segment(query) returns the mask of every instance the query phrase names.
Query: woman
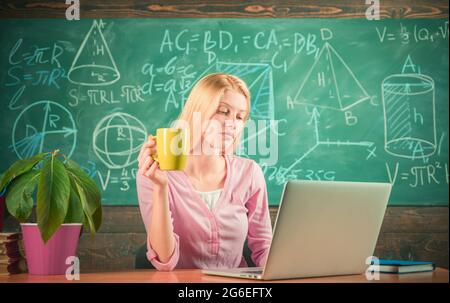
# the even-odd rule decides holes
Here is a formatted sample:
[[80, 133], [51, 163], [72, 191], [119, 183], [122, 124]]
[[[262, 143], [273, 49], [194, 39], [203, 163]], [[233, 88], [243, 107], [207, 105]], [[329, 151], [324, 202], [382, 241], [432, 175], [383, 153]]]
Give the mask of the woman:
[[[259, 166], [252, 160], [233, 155], [250, 112], [250, 93], [245, 83], [237, 77], [222, 73], [215, 73], [203, 77], [193, 88], [178, 120], [179, 125], [183, 122], [189, 126], [191, 131], [191, 149], [185, 169], [181, 171], [162, 171], [150, 155], [156, 152], [156, 143], [152, 138], [142, 146], [138, 161], [139, 169], [136, 180], [140, 210], [147, 233], [147, 257], [157, 270], [171, 270], [175, 268], [225, 268], [246, 267], [247, 264], [242, 254], [246, 238], [252, 254], [252, 259], [256, 266], [264, 266], [272, 237], [267, 191], [263, 173]], [[200, 115], [202, 125], [206, 125], [200, 136], [193, 136], [195, 121]]]

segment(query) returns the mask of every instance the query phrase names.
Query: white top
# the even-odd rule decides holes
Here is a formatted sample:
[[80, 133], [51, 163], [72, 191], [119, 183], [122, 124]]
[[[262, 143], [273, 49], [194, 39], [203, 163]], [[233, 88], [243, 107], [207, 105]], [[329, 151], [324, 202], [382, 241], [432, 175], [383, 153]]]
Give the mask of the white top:
[[210, 191], [206, 192], [196, 191], [202, 198], [205, 202], [211, 211], [221, 195], [222, 189], [217, 189], [219, 190]]

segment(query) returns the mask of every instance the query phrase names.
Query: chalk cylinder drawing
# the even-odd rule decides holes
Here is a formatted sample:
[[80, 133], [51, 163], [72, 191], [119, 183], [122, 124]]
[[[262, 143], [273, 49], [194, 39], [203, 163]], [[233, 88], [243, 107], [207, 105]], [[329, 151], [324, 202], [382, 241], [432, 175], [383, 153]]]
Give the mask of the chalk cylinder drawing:
[[436, 151], [436, 131], [435, 108], [435, 85], [433, 79], [428, 76], [420, 74], [394, 74], [384, 79], [382, 83], [382, 100], [384, 115], [385, 137], [385, 149], [389, 154], [404, 158], [413, 159], [421, 159], [433, 155]]

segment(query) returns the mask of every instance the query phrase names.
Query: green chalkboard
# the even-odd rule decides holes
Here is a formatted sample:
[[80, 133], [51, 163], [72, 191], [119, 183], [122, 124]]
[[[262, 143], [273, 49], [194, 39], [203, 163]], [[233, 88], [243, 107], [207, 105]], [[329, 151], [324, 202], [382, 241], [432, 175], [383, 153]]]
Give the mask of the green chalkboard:
[[52, 19], [2, 19], [0, 23], [0, 107], [1, 171], [17, 159], [43, 151], [58, 148], [82, 165], [103, 190], [103, 205], [136, 205], [135, 178], [139, 148], [146, 136], [157, 128], [167, 126], [176, 118], [194, 83], [205, 74], [220, 71], [238, 75], [250, 86], [252, 97], [251, 119], [237, 153], [256, 160], [264, 171], [268, 187], [270, 204], [278, 205], [283, 185], [289, 179], [375, 181], [391, 182], [394, 186], [389, 205], [448, 205], [448, 73], [448, 20], [392, 20], [370, 21], [362, 19], [113, 19], [71, 21]]

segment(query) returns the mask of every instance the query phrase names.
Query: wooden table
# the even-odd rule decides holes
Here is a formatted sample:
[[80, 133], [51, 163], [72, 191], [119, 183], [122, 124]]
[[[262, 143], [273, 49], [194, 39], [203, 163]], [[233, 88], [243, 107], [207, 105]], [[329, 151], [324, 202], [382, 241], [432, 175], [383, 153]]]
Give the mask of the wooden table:
[[285, 283], [383, 283], [449, 283], [449, 273], [447, 269], [437, 268], [432, 272], [404, 274], [400, 275], [394, 274], [380, 274], [380, 281], [368, 281], [364, 275], [354, 275], [327, 277], [268, 281], [262, 281], [205, 275], [198, 269], [192, 270], [176, 270], [169, 272], [161, 272], [154, 270], [139, 270], [119, 272], [85, 273], [80, 274], [80, 280], [67, 281], [64, 275], [44, 276], [36, 276], [24, 274], [5, 276], [0, 276], [0, 283], [75, 283], [79, 282], [84, 283], [162, 283], [160, 282], [178, 283], [263, 283], [267, 282], [274, 283], [280, 282]]

